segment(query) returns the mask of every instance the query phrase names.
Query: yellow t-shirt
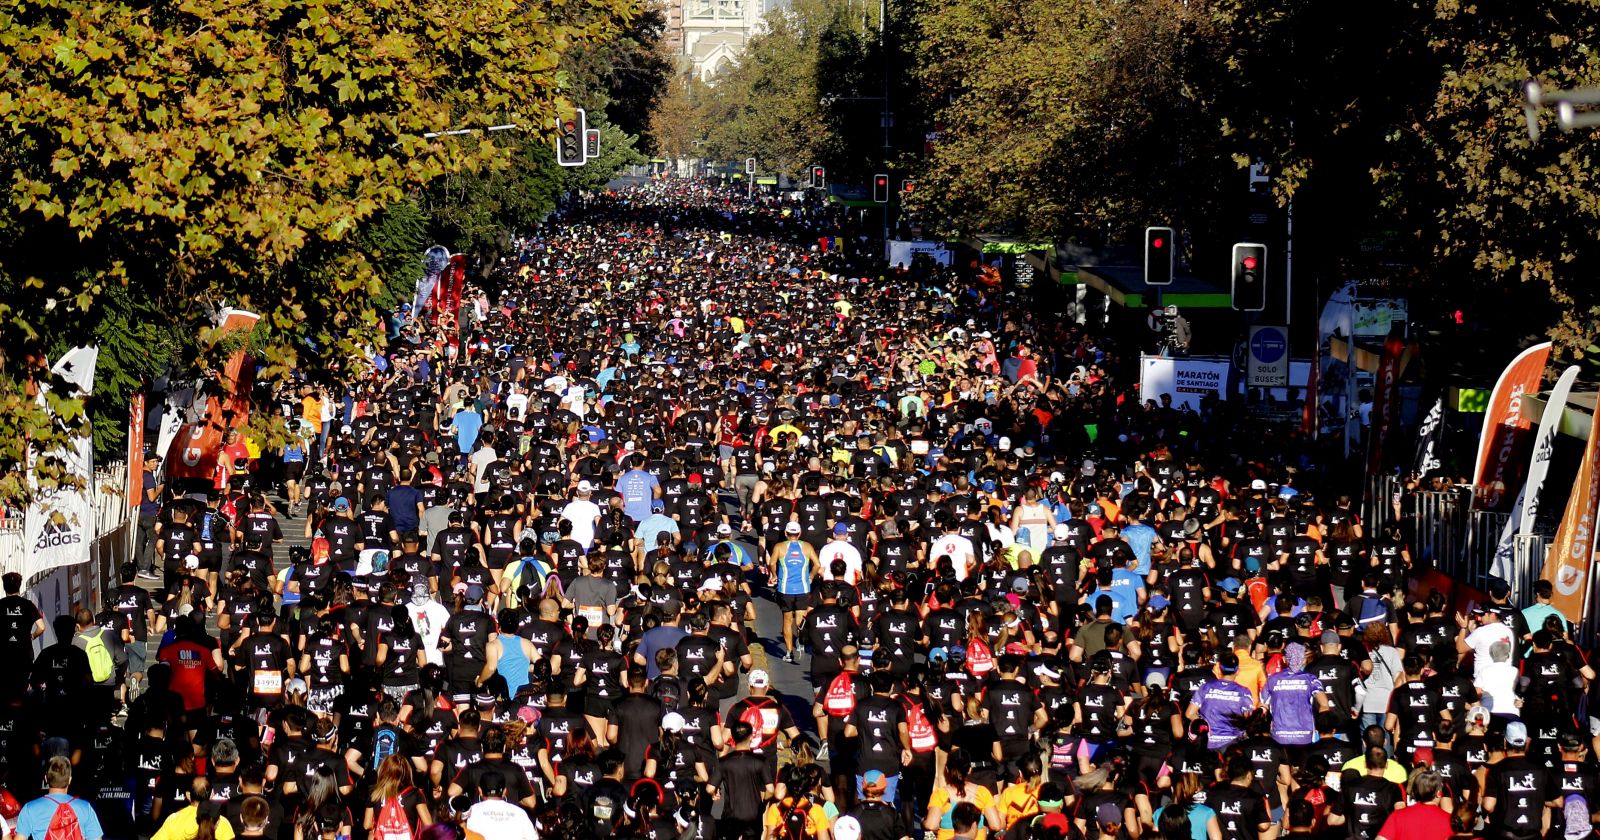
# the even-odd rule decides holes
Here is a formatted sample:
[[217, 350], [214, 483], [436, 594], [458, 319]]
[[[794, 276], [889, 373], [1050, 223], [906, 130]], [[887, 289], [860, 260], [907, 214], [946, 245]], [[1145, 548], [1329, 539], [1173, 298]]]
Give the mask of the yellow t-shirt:
[[1001, 817], [1008, 826], [1039, 813], [1040, 809], [1038, 802], [1038, 786], [1031, 786], [1024, 784], [1008, 785], [1000, 795], [998, 809]]
[[[1405, 784], [1408, 778], [1406, 769], [1397, 761], [1391, 760], [1386, 763], [1384, 771], [1384, 780], [1398, 784]], [[1353, 770], [1362, 775], [1367, 775], [1367, 762], [1364, 754], [1348, 761], [1341, 767], [1341, 771], [1348, 771]]]
[[[795, 806], [793, 797], [787, 797], [780, 802], [769, 806], [764, 817], [764, 824], [769, 833], [775, 833], [784, 823]], [[815, 838], [821, 829], [828, 826], [828, 818], [823, 806], [811, 801], [808, 808], [800, 808], [806, 814], [806, 834]]]
[[[941, 785], [930, 798], [928, 810], [941, 812], [940, 826], [937, 832], [937, 840], [951, 840], [955, 835], [950, 816], [952, 802], [948, 789]], [[976, 793], [970, 801], [982, 812], [986, 812], [994, 806], [994, 796], [987, 788], [975, 785]], [[987, 826], [981, 826], [975, 836], [975, 840], [984, 840], [987, 834]]]
[[772, 441], [776, 442], [780, 434], [790, 434], [797, 438], [803, 433], [799, 428], [787, 423], [785, 423], [769, 430], [768, 434]]

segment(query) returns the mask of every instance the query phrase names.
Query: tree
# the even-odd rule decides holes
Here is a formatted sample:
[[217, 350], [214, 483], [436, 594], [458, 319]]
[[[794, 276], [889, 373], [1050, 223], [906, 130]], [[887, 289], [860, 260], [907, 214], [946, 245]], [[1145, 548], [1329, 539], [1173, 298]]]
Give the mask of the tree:
[[[628, 0], [582, 0], [548, 5], [505, 0], [265, 0], [256, 4], [199, 0], [155, 7], [127, 0], [0, 0], [0, 121], [9, 136], [0, 158], [6, 174], [0, 201], [0, 438], [48, 445], [58, 438], [28, 396], [41, 376], [42, 347], [94, 314], [98, 301], [116, 286], [135, 299], [159, 299], [163, 318], [198, 337], [188, 352], [205, 355], [215, 342], [207, 326], [211, 308], [223, 301], [259, 312], [272, 339], [261, 351], [267, 380], [281, 380], [290, 370], [358, 357], [357, 347], [370, 339], [371, 306], [385, 282], [359, 235], [368, 220], [446, 176], [503, 162], [517, 144], [495, 136], [425, 138], [431, 130], [512, 122], [548, 127], [565, 95], [558, 69], [563, 54], [610, 38], [631, 13]], [[21, 464], [18, 448], [0, 445], [0, 463]], [[0, 493], [14, 499], [24, 485], [12, 480]]]
[[1203, 231], [1219, 218], [1217, 181], [1234, 163], [1221, 147], [1221, 128], [1203, 113], [1198, 92], [1186, 82], [1204, 61], [1200, 46], [1217, 37], [1207, 3], [1171, 0], [1135, 5], [1109, 0], [1067, 4], [1046, 0], [1005, 4], [954, 0], [917, 7], [918, 77], [939, 138], [922, 166], [918, 206], [943, 221], [947, 232], [1007, 232], [1027, 237], [1068, 238], [1112, 228], [1114, 239], [1125, 239], [1154, 220]]

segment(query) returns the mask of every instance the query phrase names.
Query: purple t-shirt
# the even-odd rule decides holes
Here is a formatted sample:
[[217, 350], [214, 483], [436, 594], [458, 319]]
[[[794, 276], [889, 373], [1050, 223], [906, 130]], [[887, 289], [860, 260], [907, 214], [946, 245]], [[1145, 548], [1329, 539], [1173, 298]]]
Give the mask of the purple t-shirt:
[[1303, 671], [1296, 672], [1282, 671], [1268, 678], [1262, 691], [1262, 702], [1271, 709], [1271, 731], [1273, 739], [1282, 745], [1304, 745], [1316, 740], [1314, 694], [1324, 691], [1323, 685], [1313, 674]]
[[1231, 680], [1218, 679], [1204, 684], [1195, 694], [1192, 702], [1198, 705], [1201, 718], [1206, 722], [1209, 730], [1208, 747], [1213, 751], [1224, 749], [1242, 734], [1236, 723], [1256, 707], [1250, 690]]

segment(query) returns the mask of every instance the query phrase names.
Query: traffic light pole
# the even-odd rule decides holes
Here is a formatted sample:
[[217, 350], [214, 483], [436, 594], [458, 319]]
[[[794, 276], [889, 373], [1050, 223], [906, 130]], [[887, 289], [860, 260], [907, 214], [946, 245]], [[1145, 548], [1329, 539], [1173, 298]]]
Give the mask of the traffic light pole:
[[1293, 197], [1288, 200], [1286, 207], [1285, 273], [1285, 311], [1284, 324], [1286, 331], [1292, 319], [1292, 272], [1293, 250]]
[[[880, 49], [882, 53], [882, 86], [883, 108], [881, 119], [883, 126], [883, 169], [886, 173], [890, 171], [892, 113], [890, 95], [890, 58], [887, 42], [887, 26], [888, 0], [880, 0]], [[886, 257], [890, 232], [889, 215], [889, 202], [884, 202], [882, 219], [884, 250]]]

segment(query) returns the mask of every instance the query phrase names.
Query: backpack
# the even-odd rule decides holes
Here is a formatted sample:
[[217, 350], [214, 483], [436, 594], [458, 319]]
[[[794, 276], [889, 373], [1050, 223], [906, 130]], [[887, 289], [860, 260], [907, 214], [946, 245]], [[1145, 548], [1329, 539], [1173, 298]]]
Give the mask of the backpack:
[[[208, 510], [200, 516], [200, 538], [203, 543], [217, 542], [218, 536], [217, 525], [220, 521], [220, 515], [216, 512]], [[221, 530], [226, 531], [226, 526]]]
[[685, 693], [680, 679], [673, 675], [663, 675], [657, 677], [650, 687], [649, 693], [661, 702], [665, 712], [671, 712], [678, 711], [681, 700]]
[[331, 556], [331, 545], [328, 539], [319, 532], [313, 539], [310, 544], [310, 556], [313, 563], [318, 565], [328, 562]]
[[776, 701], [769, 697], [755, 699], [741, 714], [739, 719], [749, 724], [757, 738], [756, 744], [759, 749], [768, 746], [776, 740], [779, 711]]
[[101, 627], [94, 636], [84, 636], [85, 642], [84, 650], [89, 661], [91, 676], [95, 683], [104, 683], [115, 675], [115, 663], [111, 653], [104, 640], [105, 628]]
[[376, 771], [384, 760], [398, 751], [400, 733], [394, 727], [387, 725], [381, 725], [374, 731], [371, 764], [371, 770]]
[[981, 677], [992, 671], [994, 664], [992, 651], [988, 644], [982, 639], [973, 639], [968, 645], [966, 651], [966, 668], [973, 677]]
[[1357, 596], [1360, 602], [1356, 610], [1356, 623], [1358, 627], [1363, 627], [1374, 622], [1382, 621], [1387, 615], [1387, 607], [1380, 597], [1364, 595]]
[[371, 840], [411, 840], [413, 833], [411, 824], [401, 798], [413, 789], [408, 786], [398, 794], [390, 797], [385, 800], [377, 816], [371, 835]]
[[534, 582], [536, 595], [547, 574], [546, 566], [536, 557], [528, 556], [507, 565], [502, 573], [502, 599], [508, 609], [518, 609], [521, 605], [521, 597], [517, 590], [523, 585], [530, 582]]
[[808, 799], [801, 798], [792, 803], [785, 814], [779, 835], [784, 840], [806, 840], [810, 835], [808, 829], [810, 822], [809, 812], [811, 805]]
[[69, 796], [64, 802], [47, 796], [51, 801], [56, 803], [56, 807], [48, 825], [44, 840], [84, 840], [84, 835], [76, 812], [72, 805], [73, 798]]
[[839, 674], [833, 678], [828, 687], [824, 701], [824, 707], [827, 714], [833, 717], [842, 718], [852, 714], [856, 706], [856, 698], [853, 680], [854, 675], [847, 671]]
[[927, 716], [921, 703], [913, 701], [907, 701], [903, 704], [905, 708], [907, 725], [912, 752], [923, 753], [932, 751], [937, 744], [937, 735], [934, 727]]

